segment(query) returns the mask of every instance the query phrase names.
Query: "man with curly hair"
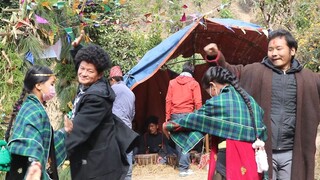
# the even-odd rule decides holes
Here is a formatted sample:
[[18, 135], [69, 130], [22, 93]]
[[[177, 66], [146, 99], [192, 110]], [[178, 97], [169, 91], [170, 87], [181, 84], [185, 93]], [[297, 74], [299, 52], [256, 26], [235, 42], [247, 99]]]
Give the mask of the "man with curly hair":
[[111, 67], [111, 61], [108, 54], [98, 45], [93, 44], [83, 47], [77, 46], [71, 54], [75, 55], [74, 61], [77, 72], [77, 76], [79, 84], [79, 89], [73, 104], [72, 114], [71, 118], [74, 126], [73, 131], [67, 136], [66, 143], [68, 154], [70, 160], [71, 174], [72, 179], [123, 179], [127, 172], [129, 165], [126, 159], [126, 153], [131, 151], [131, 144], [138, 135], [129, 128], [117, 117], [112, 112], [113, 103], [115, 99], [115, 95], [104, 75], [104, 71]]

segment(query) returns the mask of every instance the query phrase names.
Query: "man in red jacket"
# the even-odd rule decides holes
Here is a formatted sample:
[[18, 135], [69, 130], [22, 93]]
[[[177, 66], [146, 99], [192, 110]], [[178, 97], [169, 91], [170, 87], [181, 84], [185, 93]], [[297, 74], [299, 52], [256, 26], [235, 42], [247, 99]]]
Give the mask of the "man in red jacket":
[[[183, 118], [183, 117], [197, 109], [199, 109], [202, 105], [201, 92], [199, 83], [193, 78], [194, 66], [188, 61], [183, 65], [183, 69], [181, 74], [177, 77], [169, 82], [169, 85], [166, 98], [166, 121], [171, 120]], [[181, 147], [176, 145], [176, 149], [178, 153], [179, 166], [180, 176], [187, 176], [193, 173], [189, 168], [190, 162], [190, 153], [184, 154], [183, 155]]]

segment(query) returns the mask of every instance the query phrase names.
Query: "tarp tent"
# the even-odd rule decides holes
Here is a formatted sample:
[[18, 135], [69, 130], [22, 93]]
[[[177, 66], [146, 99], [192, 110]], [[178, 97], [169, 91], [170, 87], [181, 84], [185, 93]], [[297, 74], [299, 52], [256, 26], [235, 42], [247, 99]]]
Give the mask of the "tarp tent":
[[[195, 53], [199, 53], [204, 59], [205, 53], [202, 49], [208, 44], [213, 42], [217, 44], [219, 48], [224, 54], [227, 61], [232, 64], [246, 64], [261, 61], [267, 52], [267, 31], [255, 24], [232, 19], [210, 19], [202, 18], [197, 21], [189, 25], [170, 36], [155, 47], [147, 52], [138, 63], [124, 76], [124, 80], [129, 88], [131, 88], [136, 96], [136, 114], [133, 123], [134, 128], [137, 132], [142, 133], [146, 131], [145, 121], [148, 116], [153, 115], [158, 116], [160, 125], [165, 121], [165, 99], [169, 80], [176, 76], [171, 70], [162, 70], [161, 67], [167, 62], [180, 56], [185, 58], [192, 57]], [[200, 82], [203, 74], [208, 67], [202, 59], [203, 64], [196, 66], [195, 73], [195, 79]], [[203, 92], [203, 101], [209, 97]]]

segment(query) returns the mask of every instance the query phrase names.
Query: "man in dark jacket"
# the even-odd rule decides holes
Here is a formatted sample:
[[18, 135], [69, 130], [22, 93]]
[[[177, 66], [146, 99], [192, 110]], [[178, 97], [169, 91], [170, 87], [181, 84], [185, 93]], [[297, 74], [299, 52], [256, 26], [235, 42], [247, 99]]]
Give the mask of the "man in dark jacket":
[[128, 163], [126, 160], [126, 153], [131, 151], [130, 146], [133, 141], [138, 135], [121, 122], [117, 117], [112, 114], [112, 106], [115, 98], [115, 94], [107, 81], [103, 76], [105, 70], [111, 66], [111, 62], [107, 53], [100, 47], [96, 45], [89, 45], [85, 47], [78, 48], [74, 59], [76, 68], [79, 85], [79, 89], [73, 105], [72, 113], [73, 127], [73, 131], [66, 137], [66, 145], [70, 161], [71, 171], [71, 176], [74, 180], [79, 179], [83, 180], [88, 179], [102, 180], [111, 179], [123, 179], [128, 170]]
[[163, 136], [162, 132], [159, 131], [158, 127], [158, 117], [154, 116], [149, 116], [147, 119], [147, 124], [148, 130], [144, 135], [140, 137], [139, 150], [139, 154], [159, 153], [162, 150], [166, 151], [166, 147], [165, 146], [167, 143], [167, 139]]
[[315, 153], [316, 149], [315, 144], [316, 135], [320, 117], [319, 105], [320, 83], [320, 79], [319, 74], [314, 73], [309, 70], [302, 67], [298, 60], [294, 58], [298, 47], [297, 42], [291, 34], [291, 33], [285, 30], [277, 30], [269, 33], [268, 53], [261, 63], [255, 63], [244, 66], [240, 65], [236, 66], [228, 64], [224, 59], [223, 55], [218, 49], [217, 45], [213, 43], [207, 45], [204, 49], [207, 54], [206, 61], [212, 65], [220, 65], [227, 68], [239, 77], [241, 86], [254, 98], [265, 111], [264, 121], [268, 129], [268, 139], [266, 143], [266, 148], [268, 156], [269, 170], [269, 178], [276, 179], [309, 180], [314, 179]]

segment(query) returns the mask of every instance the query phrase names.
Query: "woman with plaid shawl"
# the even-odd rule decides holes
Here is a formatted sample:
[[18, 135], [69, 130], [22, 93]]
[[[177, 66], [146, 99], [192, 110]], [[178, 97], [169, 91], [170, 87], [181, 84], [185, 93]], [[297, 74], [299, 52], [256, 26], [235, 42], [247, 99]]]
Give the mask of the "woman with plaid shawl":
[[[20, 97], [13, 109], [13, 111], [5, 137], [6, 141], [8, 141], [14, 118], [15, 120], [13, 131], [8, 146], [12, 159], [10, 166], [10, 170], [6, 176], [6, 180], [31, 179], [53, 179], [58, 180], [57, 166], [61, 165], [66, 157], [66, 151], [64, 142], [65, 132], [71, 132], [73, 125], [71, 121], [65, 120], [65, 128], [54, 132], [49, 120], [49, 118], [44, 107], [45, 102], [51, 99], [55, 96], [55, 90], [54, 85], [56, 77], [49, 68], [35, 65], [27, 71], [24, 81], [24, 87]], [[22, 102], [27, 93], [28, 94], [24, 102]], [[50, 172], [47, 172], [49, 167]]]
[[[251, 144], [258, 138], [264, 141], [267, 139], [266, 128], [262, 121], [263, 115], [263, 111], [259, 105], [243, 89], [239, 87], [236, 77], [226, 69], [219, 67], [210, 67], [203, 76], [202, 81], [202, 86], [211, 97], [205, 103], [201, 108], [187, 115], [184, 119], [180, 119], [164, 123], [163, 127], [164, 133], [174, 141], [178, 145], [182, 147], [184, 154], [191, 149], [207, 134], [212, 135], [212, 147], [210, 157], [210, 163], [208, 176], [208, 180], [231, 179], [260, 179], [263, 177], [257, 171], [257, 165], [255, 159], [255, 152]], [[218, 151], [218, 143], [220, 147]], [[226, 143], [220, 143], [226, 141]]]

